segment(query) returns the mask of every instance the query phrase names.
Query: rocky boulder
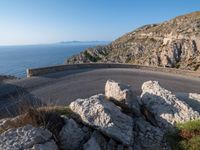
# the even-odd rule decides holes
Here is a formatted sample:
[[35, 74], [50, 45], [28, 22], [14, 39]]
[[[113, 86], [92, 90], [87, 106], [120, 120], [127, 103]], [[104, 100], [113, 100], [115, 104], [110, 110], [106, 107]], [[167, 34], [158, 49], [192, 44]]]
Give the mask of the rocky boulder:
[[143, 83], [142, 87], [141, 102], [150, 113], [154, 116], [157, 123], [160, 128], [166, 129], [169, 127], [173, 127], [174, 124], [178, 122], [184, 122], [200, 118], [200, 116], [198, 112], [193, 110], [191, 107], [184, 102], [180, 100], [173, 94], [169, 91], [161, 87], [157, 81], [148, 81], [144, 83]]
[[131, 145], [133, 141], [133, 119], [125, 114], [123, 114], [119, 108], [111, 102], [110, 102], [106, 100], [104, 95], [100, 94], [91, 97], [87, 99], [78, 99], [70, 104], [70, 107], [72, 111], [80, 116], [83, 122], [84, 123], [100, 131], [109, 137], [121, 142], [125, 145]]
[[59, 134], [59, 138], [60, 146], [62, 149], [73, 150], [74, 150], [78, 149], [83, 142], [85, 137], [86, 137], [86, 134], [73, 119], [65, 119], [65, 124]]
[[95, 138], [96, 141], [101, 149], [102, 150], [107, 150], [108, 144], [108, 137], [106, 137], [101, 133], [98, 131], [94, 131], [91, 136], [91, 137]]
[[154, 150], [169, 149], [166, 142], [164, 138], [164, 133], [161, 129], [151, 125], [151, 124], [142, 118], [138, 118], [135, 120], [134, 133], [135, 138], [134, 145], [134, 149], [139, 150], [137, 149], [146, 150]]
[[40, 149], [47, 150], [56, 150], [58, 149], [56, 144], [52, 138], [52, 133], [49, 131], [45, 129], [41, 128], [36, 128], [30, 125], [25, 126], [20, 128], [14, 128], [4, 132], [1, 134], [0, 135], [0, 149], [5, 150], [18, 150], [23, 149], [42, 150]]
[[112, 99], [125, 103], [129, 104], [127, 103], [130, 101], [131, 97], [131, 92], [129, 86], [128, 86], [124, 84], [119, 83], [112, 80], [107, 80], [106, 84], [105, 85], [105, 95], [108, 99]]
[[94, 137], [93, 136], [84, 144], [83, 149], [86, 150], [101, 150], [101, 149], [98, 143]]
[[112, 80], [107, 80], [106, 84], [105, 85], [105, 94], [106, 98], [120, 105], [121, 103], [121, 106], [126, 105], [127, 105], [127, 107], [134, 110], [138, 112], [140, 111], [139, 108], [140, 108], [138, 102], [137, 103], [137, 98], [135, 94], [134, 94], [132, 90], [131, 92], [130, 86], [116, 82]]

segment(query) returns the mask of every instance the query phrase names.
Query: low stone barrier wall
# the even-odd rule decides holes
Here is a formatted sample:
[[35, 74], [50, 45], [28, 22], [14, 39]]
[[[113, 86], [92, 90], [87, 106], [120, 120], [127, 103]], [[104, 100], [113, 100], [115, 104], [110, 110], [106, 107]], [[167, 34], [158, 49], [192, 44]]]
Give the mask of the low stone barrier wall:
[[92, 68], [96, 69], [101, 68], [127, 68], [140, 69], [145, 70], [162, 72], [169, 73], [178, 74], [183, 75], [196, 77], [200, 77], [200, 72], [191, 71], [187, 70], [183, 70], [171, 68], [155, 67], [138, 65], [130, 64], [112, 64], [94, 63], [91, 63], [87, 64], [70, 64], [53, 66], [40, 68], [27, 69], [27, 77], [38, 76], [61, 71], [77, 69], [81, 69]]

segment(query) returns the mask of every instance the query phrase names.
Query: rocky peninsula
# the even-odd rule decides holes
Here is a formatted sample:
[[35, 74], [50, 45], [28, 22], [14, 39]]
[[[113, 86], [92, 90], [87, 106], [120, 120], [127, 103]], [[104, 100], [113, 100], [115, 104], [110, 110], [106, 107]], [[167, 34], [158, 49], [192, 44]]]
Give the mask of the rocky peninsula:
[[[190, 122], [192, 121], [199, 121], [200, 117], [200, 94], [194, 93], [179, 93], [175, 95], [170, 91], [164, 88], [156, 81], [148, 81], [144, 82], [141, 88], [143, 92], [139, 95], [136, 95], [135, 91], [131, 90], [130, 85], [126, 85], [108, 79], [105, 86], [105, 92], [102, 94], [98, 94], [85, 99], [80, 98], [74, 101], [69, 105], [64, 107], [58, 106], [48, 106], [37, 108], [28, 108], [26, 113], [20, 115], [14, 118], [7, 118], [0, 120], [0, 149], [15, 150], [27, 149], [36, 150], [55, 150], [59, 149], [68, 150], [117, 150], [168, 150], [173, 148], [167, 138], [166, 134], [176, 131], [177, 124]], [[194, 136], [199, 136], [199, 132]]]
[[190, 70], [199, 71], [200, 69], [200, 12], [194, 12], [189, 14], [183, 15], [162, 23], [158, 24], [145, 25], [139, 28], [120, 37], [106, 46], [99, 46], [92, 48], [87, 49], [79, 54], [72, 57], [66, 60], [66, 63], [72, 64], [77, 63], [104, 62], [102, 63], [124, 63], [137, 64], [151, 66], [169, 67], [174, 68]]

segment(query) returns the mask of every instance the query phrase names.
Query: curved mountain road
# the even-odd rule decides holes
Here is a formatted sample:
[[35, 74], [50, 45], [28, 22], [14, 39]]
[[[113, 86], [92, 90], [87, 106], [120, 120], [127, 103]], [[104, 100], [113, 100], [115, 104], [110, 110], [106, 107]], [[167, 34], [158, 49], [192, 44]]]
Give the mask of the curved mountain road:
[[[60, 105], [64, 105], [68, 104], [78, 98], [86, 98], [96, 94], [104, 92], [104, 87], [106, 80], [110, 79], [127, 84], [131, 85], [133, 90], [139, 95], [141, 92], [141, 86], [143, 82], [150, 80], [154, 80], [159, 81], [162, 86], [167, 89], [175, 93], [178, 92], [191, 92], [200, 93], [200, 78], [195, 78], [177, 75], [171, 74], [134, 69], [108, 68], [110, 69], [84, 69], [72, 70], [54, 73], [43, 76], [27, 78], [22, 79], [18, 80], [8, 81], [0, 85], [0, 110], [2, 110], [7, 106], [11, 105], [17, 102], [21, 98], [16, 98], [22, 95], [31, 95], [31, 97], [37, 97], [41, 101], [47, 103], [52, 103]], [[12, 99], [11, 100], [10, 95], [12, 95]]]

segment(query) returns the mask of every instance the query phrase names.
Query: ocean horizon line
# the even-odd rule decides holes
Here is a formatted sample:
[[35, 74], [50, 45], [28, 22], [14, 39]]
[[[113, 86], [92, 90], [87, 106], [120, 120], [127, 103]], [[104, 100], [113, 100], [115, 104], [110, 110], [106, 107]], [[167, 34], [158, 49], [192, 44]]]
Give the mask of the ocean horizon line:
[[46, 43], [35, 43], [21, 44], [3, 44], [1, 45], [0, 43], [0, 47], [10, 47], [14, 46], [12, 47], [19, 46], [36, 46], [49, 45], [64, 44], [82, 44], [80, 43], [84, 44], [87, 44], [92, 43], [90, 44], [97, 43], [106, 43], [104, 44], [109, 43], [113, 41], [108, 41], [104, 40], [106, 41], [101, 40], [103, 41], [98, 40], [90, 41], [85, 41], [73, 40], [71, 41], [62, 41], [58, 42]]

